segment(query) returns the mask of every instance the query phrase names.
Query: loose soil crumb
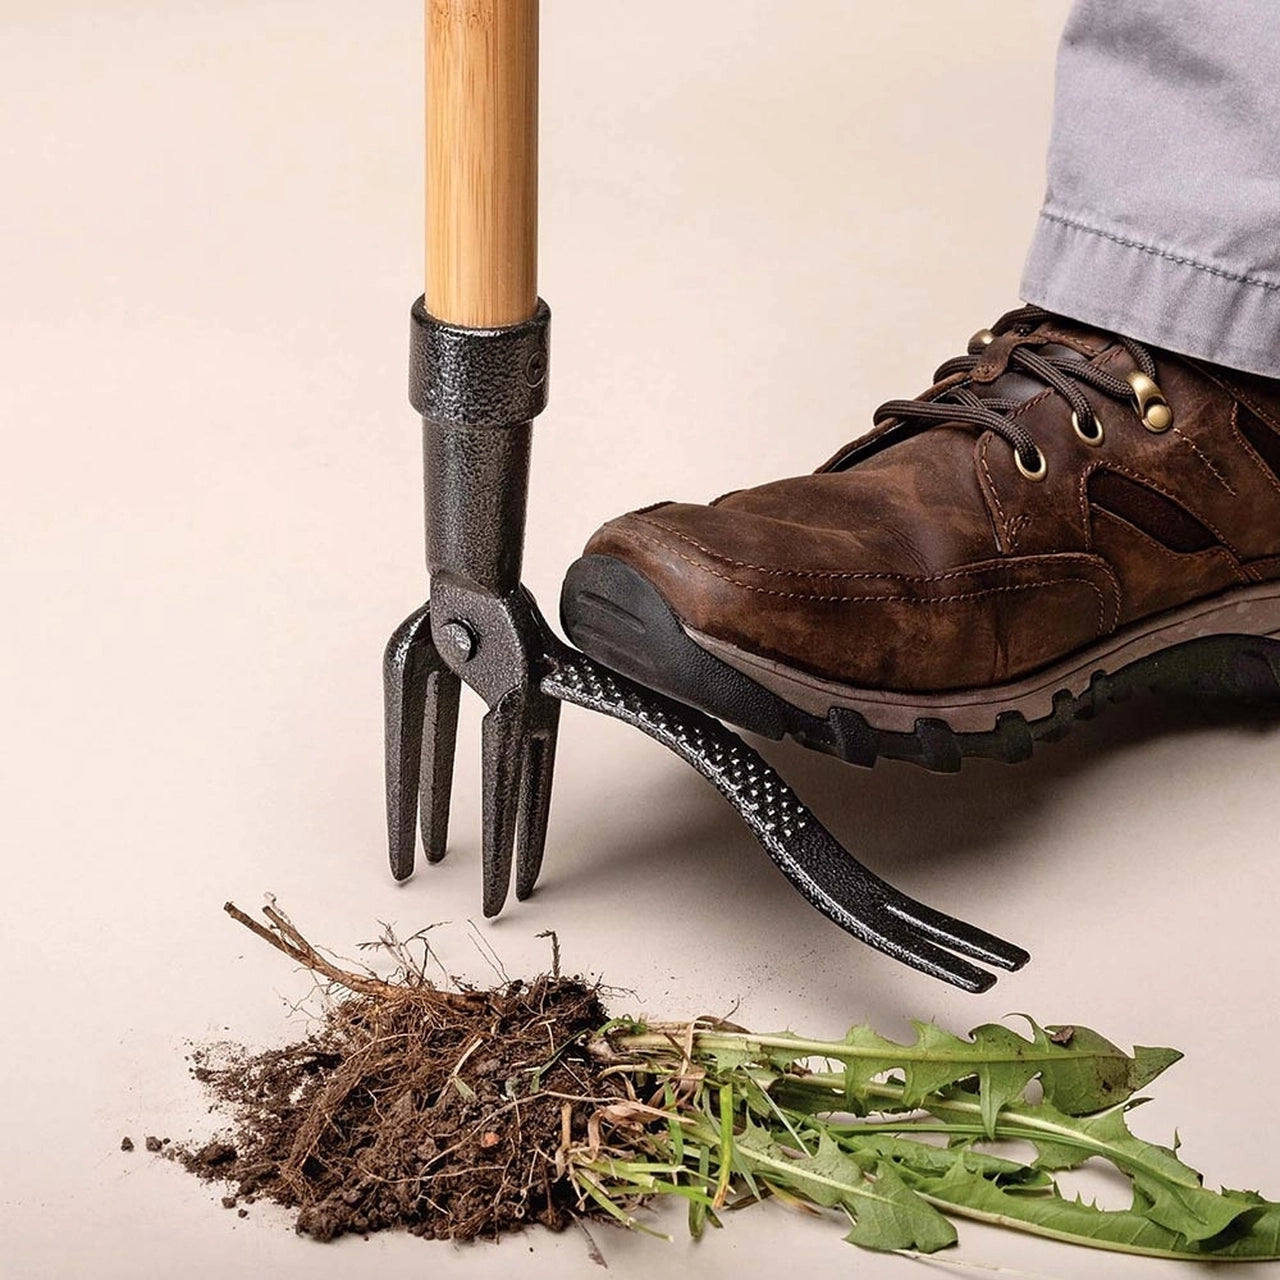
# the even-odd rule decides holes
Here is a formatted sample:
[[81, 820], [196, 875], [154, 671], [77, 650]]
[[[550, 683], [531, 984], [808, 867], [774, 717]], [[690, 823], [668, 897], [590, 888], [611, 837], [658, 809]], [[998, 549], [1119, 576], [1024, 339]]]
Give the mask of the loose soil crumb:
[[132, 1138], [127, 1135], [121, 1138], [120, 1146], [120, 1150], [126, 1153], [134, 1151], [135, 1147]]
[[607, 1019], [597, 988], [578, 979], [544, 976], [490, 990], [443, 991], [424, 981], [401, 984], [361, 978], [364, 988], [331, 1004], [318, 1030], [303, 1042], [256, 1053], [226, 1045], [193, 1052], [191, 1071], [230, 1122], [229, 1131], [204, 1144], [174, 1144], [163, 1152], [203, 1179], [228, 1183], [227, 1209], [265, 1198], [296, 1211], [295, 1229], [320, 1240], [399, 1227], [421, 1237], [460, 1240], [489, 1237], [534, 1221], [558, 1230], [594, 1211], [578, 1203], [556, 1153], [586, 1138], [588, 1117], [626, 1091], [585, 1053], [582, 1042]]

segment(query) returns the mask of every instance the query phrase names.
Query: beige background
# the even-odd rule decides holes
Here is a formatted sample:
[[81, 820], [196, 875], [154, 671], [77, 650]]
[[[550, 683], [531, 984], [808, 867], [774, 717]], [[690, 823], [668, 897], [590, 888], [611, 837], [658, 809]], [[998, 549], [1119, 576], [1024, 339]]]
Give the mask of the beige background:
[[[479, 981], [491, 976], [464, 922], [479, 918], [476, 702], [466, 704], [451, 857], [399, 889], [388, 880], [382, 846], [379, 655], [388, 632], [423, 596], [417, 427], [404, 395], [407, 306], [420, 288], [420, 17], [416, 3], [0, 1], [0, 510], [4, 1033], [0, 1072], [0, 1272], [14, 1277], [461, 1275], [594, 1276], [582, 1238], [537, 1233], [470, 1250], [391, 1236], [324, 1247], [294, 1238], [269, 1208], [238, 1222], [207, 1189], [141, 1152], [120, 1155], [119, 1137], [208, 1131], [182, 1059], [188, 1036], [270, 1041], [303, 1027], [287, 1008], [309, 984], [219, 912], [272, 890], [312, 936], [349, 952], [385, 919], [406, 930], [449, 919], [437, 945], [451, 967]], [[603, 518], [664, 496], [701, 497], [812, 466], [865, 427], [876, 402], [923, 388], [934, 366], [1010, 304], [1039, 196], [1061, 3], [546, 2], [544, 20], [542, 290], [555, 311], [553, 402], [538, 429], [527, 580], [551, 610], [564, 567]], [[1278, 734], [1131, 702], [1014, 770], [978, 760], [950, 779], [891, 764], [860, 772], [789, 747], [767, 749], [838, 832], [905, 889], [1029, 945], [1036, 961], [980, 999], [955, 992], [852, 943], [793, 895], [708, 786], [627, 727], [567, 712], [547, 867], [539, 894], [480, 930], [514, 974], [547, 962], [539, 930], [558, 929], [567, 963], [627, 989], [617, 1007], [673, 1017], [736, 1008], [740, 1022], [834, 1034], [863, 1017], [896, 1034], [908, 1016], [936, 1016], [959, 1030], [1014, 1009], [1188, 1052], [1135, 1123], [1163, 1141], [1180, 1125], [1186, 1157], [1214, 1178], [1280, 1195], [1275, 1122]], [[954, 1269], [852, 1252], [838, 1229], [766, 1206], [693, 1248], [677, 1213], [661, 1219], [676, 1243], [597, 1231], [613, 1275], [905, 1275]], [[1015, 1275], [1157, 1277], [1175, 1269], [963, 1225], [958, 1259]]]

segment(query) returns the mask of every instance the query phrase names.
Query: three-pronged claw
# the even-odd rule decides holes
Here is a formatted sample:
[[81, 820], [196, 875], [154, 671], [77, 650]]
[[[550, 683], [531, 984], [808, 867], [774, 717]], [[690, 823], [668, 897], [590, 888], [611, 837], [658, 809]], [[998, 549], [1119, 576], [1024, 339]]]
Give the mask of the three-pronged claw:
[[[518, 644], [535, 649], [530, 636], [540, 636], [541, 620], [522, 597], [507, 603], [490, 598], [474, 608], [479, 617], [499, 625], [481, 638], [459, 621], [448, 621], [440, 631], [447, 653], [433, 640], [431, 605], [418, 609], [392, 635], [383, 658], [386, 723], [386, 785], [390, 860], [393, 876], [403, 881], [413, 872], [415, 861], [415, 823], [420, 814], [422, 844], [428, 862], [438, 862], [446, 851], [461, 679], [452, 665], [467, 673], [492, 702], [482, 726], [484, 915], [498, 915], [506, 901], [514, 859], [517, 898], [527, 898], [535, 887], [546, 844], [560, 704], [536, 685], [543, 664], [540, 653], [507, 652]], [[457, 588], [445, 589], [447, 603], [457, 603]], [[504, 628], [514, 614], [519, 621]]]
[[553, 638], [528, 595], [468, 599], [455, 585], [444, 584], [445, 617], [455, 616], [463, 604], [474, 628], [457, 632], [468, 641], [445, 657], [432, 640], [428, 607], [418, 610], [393, 634], [385, 659], [387, 726], [387, 799], [392, 871], [401, 880], [413, 871], [416, 812], [421, 794], [423, 843], [429, 861], [439, 861], [445, 846], [460, 683], [455, 665], [491, 704], [482, 726], [483, 784], [483, 911], [495, 916], [506, 902], [514, 858], [517, 898], [527, 898], [536, 884], [545, 846], [561, 700], [627, 721], [664, 744], [707, 778], [730, 802], [784, 875], [816, 908], [844, 930], [902, 962], [972, 992], [989, 989], [996, 977], [970, 960], [1013, 971], [1030, 959], [1025, 950], [910, 899], [875, 875], [844, 849], [759, 754], [720, 722], [608, 670]]

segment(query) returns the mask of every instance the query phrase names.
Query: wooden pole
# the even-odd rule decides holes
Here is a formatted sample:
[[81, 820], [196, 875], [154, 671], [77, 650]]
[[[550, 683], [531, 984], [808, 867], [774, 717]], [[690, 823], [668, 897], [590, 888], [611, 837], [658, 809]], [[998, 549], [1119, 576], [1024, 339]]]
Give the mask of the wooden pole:
[[537, 294], [537, 124], [539, 0], [426, 0], [426, 121], [427, 127], [426, 306], [429, 313], [449, 323], [474, 327], [502, 326], [523, 321], [534, 313]]

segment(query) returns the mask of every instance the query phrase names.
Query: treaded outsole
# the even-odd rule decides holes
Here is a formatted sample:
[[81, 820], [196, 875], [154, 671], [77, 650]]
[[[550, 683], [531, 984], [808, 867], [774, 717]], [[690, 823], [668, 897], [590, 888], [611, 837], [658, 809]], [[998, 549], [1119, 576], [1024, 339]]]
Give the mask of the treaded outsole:
[[1019, 711], [1001, 712], [989, 732], [959, 732], [940, 717], [918, 717], [910, 733], [875, 729], [856, 710], [834, 707], [822, 718], [795, 706], [696, 645], [654, 585], [632, 567], [609, 556], [580, 557], [567, 572], [561, 596], [561, 620], [570, 639], [591, 657], [640, 682], [749, 731], [775, 740], [787, 735], [806, 746], [868, 768], [879, 758], [907, 761], [939, 773], [957, 772], [966, 756], [1015, 763], [1029, 759], [1036, 743], [1060, 740], [1078, 722], [1140, 691], [1187, 696], [1255, 707], [1262, 703], [1280, 706], [1280, 642], [1262, 636], [1218, 635], [1183, 642], [1111, 672], [1095, 670], [1087, 687], [1078, 695], [1065, 688], [1054, 694], [1050, 714], [1030, 721]]

